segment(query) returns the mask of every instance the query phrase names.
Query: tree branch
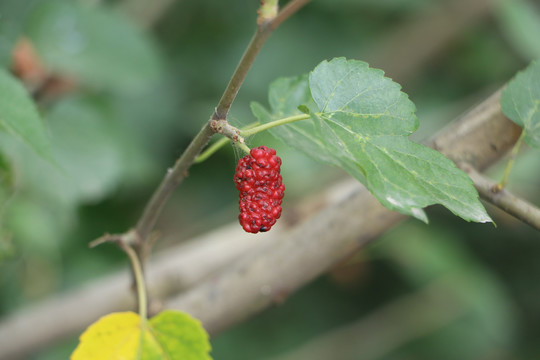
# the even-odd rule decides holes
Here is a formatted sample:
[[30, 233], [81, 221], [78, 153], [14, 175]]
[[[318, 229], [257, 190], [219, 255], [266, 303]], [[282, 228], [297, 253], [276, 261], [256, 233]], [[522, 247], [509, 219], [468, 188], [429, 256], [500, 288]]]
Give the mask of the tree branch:
[[263, 45], [274, 30], [284, 21], [311, 0], [291, 0], [275, 17], [259, 23], [256, 32], [252, 38], [221, 98], [212, 116], [212, 120], [223, 120], [227, 119], [227, 114], [243, 82], [256, 57]]
[[174, 190], [183, 180], [187, 175], [187, 171], [194, 161], [196, 157], [214, 134], [208, 122], [195, 137], [188, 147], [177, 161], [173, 167], [168, 169], [165, 176], [146, 206], [135, 228], [138, 239], [139, 246], [146, 243], [146, 240], [154, 227], [157, 220], [165, 204]]
[[293, 0], [288, 3], [277, 15], [277, 16], [268, 23], [268, 27], [270, 27], [272, 31], [276, 29], [279, 25], [304, 6], [312, 0]]
[[490, 180], [482, 175], [478, 171], [468, 164], [461, 164], [460, 167], [465, 171], [466, 171], [473, 181], [475, 186], [481, 197], [481, 198], [536, 229], [540, 231], [540, 209], [526, 201], [512, 194], [505, 189], [498, 190], [497, 183]]

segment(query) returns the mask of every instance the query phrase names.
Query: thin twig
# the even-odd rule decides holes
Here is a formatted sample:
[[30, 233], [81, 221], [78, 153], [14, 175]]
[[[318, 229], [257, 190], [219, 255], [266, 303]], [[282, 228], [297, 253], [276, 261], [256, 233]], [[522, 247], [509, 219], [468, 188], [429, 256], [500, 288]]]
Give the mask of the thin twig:
[[107, 233], [89, 243], [89, 248], [93, 248], [100, 245], [108, 242], [115, 241], [119, 240], [121, 236], [115, 234], [111, 234]]
[[244, 130], [240, 130], [240, 136], [247, 137], [269, 129], [278, 126], [302, 120], [310, 119], [310, 114], [300, 114], [296, 115], [277, 120]]
[[540, 209], [527, 201], [512, 194], [505, 189], [498, 189], [498, 184], [488, 179], [478, 172], [475, 168], [468, 164], [461, 164], [460, 167], [465, 171], [466, 171], [473, 181], [476, 188], [482, 199], [492, 204], [525, 223], [540, 231]]
[[212, 117], [215, 120], [222, 120], [226, 119], [229, 110], [246, 76], [262, 46], [272, 32], [266, 29], [262, 29], [260, 25], [252, 38], [237, 67], [218, 104]]
[[278, 13], [276, 17], [269, 22], [268, 25], [271, 29], [271, 30], [275, 30], [283, 22], [300, 9], [312, 0], [292, 0]]
[[[232, 140], [225, 136], [224, 136], [207, 148], [196, 158], [194, 162], [195, 164], [203, 162], [206, 160], [222, 147], [227, 144]], [[258, 122], [254, 122], [241, 129], [240, 128], [240, 133], [244, 131], [253, 128], [261, 124]]]
[[196, 157], [214, 134], [208, 122], [195, 137], [179, 159], [175, 163], [174, 167], [168, 169], [166, 174], [159, 186], [146, 206], [143, 213], [136, 226], [136, 232], [139, 237], [139, 248], [145, 243], [154, 226], [161, 212], [163, 207], [176, 187], [180, 184], [187, 175], [187, 171], [194, 161]]
[[141, 319], [141, 324], [145, 323], [147, 319], [148, 307], [147, 297], [147, 293], [142, 266], [140, 259], [134, 249], [129, 245], [125, 243], [120, 241], [119, 245], [122, 249], [128, 256], [130, 260], [132, 268], [132, 271], [134, 275], [137, 289], [137, 296], [139, 312], [139, 315]]
[[212, 117], [213, 120], [222, 120], [226, 119], [229, 110], [240, 88], [256, 57], [263, 45], [274, 30], [284, 21], [311, 0], [292, 0], [272, 19], [266, 22], [259, 24], [256, 32], [252, 38], [223, 94], [218, 104]]

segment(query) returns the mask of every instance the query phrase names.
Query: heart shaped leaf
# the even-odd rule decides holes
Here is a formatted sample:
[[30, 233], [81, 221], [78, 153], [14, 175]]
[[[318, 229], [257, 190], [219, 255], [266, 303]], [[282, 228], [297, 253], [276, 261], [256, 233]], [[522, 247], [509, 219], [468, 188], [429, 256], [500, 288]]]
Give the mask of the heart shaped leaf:
[[171, 310], [167, 310], [160, 313], [148, 321], [143, 323], [138, 314], [131, 312], [113, 313], [103, 317], [87, 329], [80, 337], [80, 343], [71, 356], [71, 360], [119, 359], [136, 360], [168, 359], [173, 360], [212, 360], [209, 355], [210, 347], [207, 334], [199, 322], [187, 314]]

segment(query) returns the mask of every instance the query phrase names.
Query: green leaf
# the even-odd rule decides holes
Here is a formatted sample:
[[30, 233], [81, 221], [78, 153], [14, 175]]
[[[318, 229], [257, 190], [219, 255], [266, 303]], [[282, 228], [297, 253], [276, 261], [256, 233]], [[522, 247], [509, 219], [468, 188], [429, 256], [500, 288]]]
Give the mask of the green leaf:
[[12, 242], [11, 236], [4, 231], [4, 229], [0, 228], [0, 265], [2, 265], [4, 261], [11, 258], [15, 255], [16, 251], [15, 247]]
[[[49, 111], [47, 118], [53, 143], [52, 150], [61, 170], [56, 170], [47, 164], [40, 166], [33, 164], [26, 169], [25, 176], [27, 185], [49, 195], [57, 201], [63, 201], [67, 203], [80, 202], [96, 202], [108, 195], [117, 185], [123, 174], [124, 168], [123, 163], [124, 157], [120, 147], [121, 135], [116, 132], [114, 114], [102, 100], [86, 96], [73, 96], [62, 99]], [[48, 176], [40, 176], [44, 172]]]
[[0, 153], [0, 266], [6, 258], [8, 258], [14, 254], [14, 248], [10, 237], [4, 229], [5, 220], [3, 218], [6, 210], [6, 206], [14, 191], [14, 177], [11, 165], [4, 157], [2, 153]]
[[16, 137], [25, 143], [39, 155], [48, 160], [52, 161], [50, 144], [46, 134], [45, 128], [41, 120], [37, 110], [32, 100], [27, 92], [20, 82], [10, 75], [7, 71], [0, 69], [0, 129], [3, 128]]
[[208, 336], [202, 327], [199, 321], [184, 313], [170, 310], [165, 310], [145, 323], [141, 323], [139, 315], [132, 312], [114, 313], [103, 317], [91, 326], [81, 335], [79, 344], [71, 356], [71, 360], [120, 359], [129, 360], [133, 359], [144, 360], [162, 359], [177, 360], [211, 360], [209, 353], [211, 348], [208, 340]]
[[13, 171], [11, 165], [5, 157], [0, 152], [0, 223], [2, 223], [1, 218], [4, 208], [5, 204], [14, 191], [14, 178]]
[[10, 257], [15, 253], [15, 249], [12, 243], [10, 234], [4, 230], [5, 222], [4, 218], [8, 201], [15, 192], [15, 184], [13, 170], [8, 160], [0, 152], [0, 266], [4, 260]]
[[30, 0], [2, 0], [0, 3], [0, 67], [4, 67], [6, 68], [10, 65], [12, 56], [12, 49], [18, 36], [22, 30], [22, 25]]
[[535, 61], [524, 70], [516, 75], [514, 79], [509, 82], [506, 88], [502, 92], [500, 101], [503, 112], [507, 117], [517, 124], [523, 127], [524, 135], [524, 141], [530, 146], [534, 148], [540, 149], [540, 61]]
[[526, 59], [531, 60], [540, 57], [540, 43], [538, 40], [538, 34], [540, 34], [540, 8], [531, 1], [515, 0], [499, 0], [496, 13], [500, 22], [503, 32], [510, 41], [511, 45]]
[[199, 321], [184, 313], [171, 310], [166, 310], [149, 320], [149, 331], [148, 342], [145, 342], [149, 348], [160, 349], [159, 353], [168, 355], [168, 359], [199, 360], [211, 359], [209, 353], [211, 349], [207, 334], [201, 325]]
[[133, 24], [123, 15], [105, 7], [89, 6], [77, 1], [48, 0], [40, 1], [30, 15], [27, 31], [44, 60], [53, 70], [72, 75], [86, 83], [95, 86], [101, 86], [120, 91], [137, 91], [153, 83], [159, 78], [162, 68], [161, 60], [155, 47], [150, 38]]
[[271, 84], [269, 94], [271, 113], [258, 104], [252, 104], [252, 110], [261, 123], [300, 113], [297, 106], [302, 103], [311, 110], [311, 121], [301, 121], [274, 128], [270, 131], [282, 140], [318, 160], [339, 166], [363, 183], [385, 207], [428, 221], [422, 208], [434, 204], [442, 204], [455, 214], [468, 221], [485, 222], [491, 221], [478, 199], [478, 195], [469, 177], [450, 160], [434, 150], [408, 140], [408, 136], [418, 127], [414, 104], [400, 90], [400, 86], [384, 76], [381, 70], [372, 69], [364, 62], [337, 58], [329, 62], [325, 61], [315, 68], [308, 78], [304, 76], [278, 80]]

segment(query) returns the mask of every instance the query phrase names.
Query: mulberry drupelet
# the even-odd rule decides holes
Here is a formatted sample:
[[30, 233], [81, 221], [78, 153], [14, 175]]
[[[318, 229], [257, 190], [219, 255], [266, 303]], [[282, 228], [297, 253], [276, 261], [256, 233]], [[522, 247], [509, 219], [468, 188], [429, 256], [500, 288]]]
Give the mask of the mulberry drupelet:
[[274, 149], [263, 146], [251, 149], [250, 154], [245, 156], [239, 160], [234, 177], [237, 189], [239, 190], [239, 206], [240, 210], [239, 221], [245, 231], [251, 233], [264, 232], [269, 230], [280, 216], [282, 210], [281, 205], [284, 194], [285, 187], [282, 182], [282, 177], [280, 174], [281, 160]]

